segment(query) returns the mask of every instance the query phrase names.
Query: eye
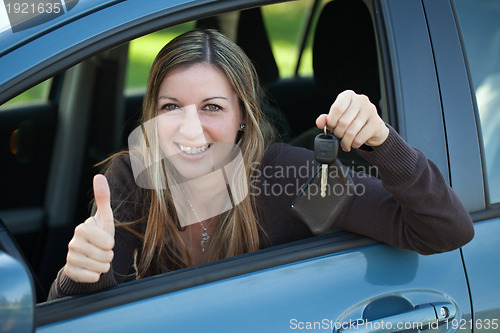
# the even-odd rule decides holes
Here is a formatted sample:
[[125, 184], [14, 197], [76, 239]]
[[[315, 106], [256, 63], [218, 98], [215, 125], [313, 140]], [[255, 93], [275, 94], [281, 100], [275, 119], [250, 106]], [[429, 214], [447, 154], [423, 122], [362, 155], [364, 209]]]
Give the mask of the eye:
[[169, 103], [162, 105], [160, 109], [163, 111], [171, 111], [179, 108], [179, 106], [173, 103]]
[[222, 109], [222, 107], [216, 104], [208, 104], [204, 106], [203, 110], [210, 111], [210, 112], [214, 112], [221, 111]]

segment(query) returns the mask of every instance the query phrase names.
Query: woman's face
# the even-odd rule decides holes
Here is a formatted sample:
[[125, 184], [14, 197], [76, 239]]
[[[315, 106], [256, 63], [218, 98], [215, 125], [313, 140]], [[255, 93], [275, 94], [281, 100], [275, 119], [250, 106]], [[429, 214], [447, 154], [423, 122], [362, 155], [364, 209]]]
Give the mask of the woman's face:
[[159, 87], [157, 105], [157, 124], [161, 149], [166, 157], [183, 177], [193, 179], [209, 173], [223, 166], [228, 163], [229, 152], [234, 147], [237, 134], [243, 119], [239, 104], [239, 100], [230, 83], [222, 71], [215, 66], [207, 63], [197, 63], [190, 65], [180, 66], [170, 71], [165, 77]]

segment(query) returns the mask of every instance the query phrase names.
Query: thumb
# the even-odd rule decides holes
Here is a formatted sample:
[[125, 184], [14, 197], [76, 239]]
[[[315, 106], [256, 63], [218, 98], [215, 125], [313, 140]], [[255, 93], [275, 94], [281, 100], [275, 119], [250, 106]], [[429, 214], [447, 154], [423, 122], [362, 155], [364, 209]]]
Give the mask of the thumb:
[[316, 120], [316, 126], [320, 129], [324, 129], [324, 127], [327, 123], [327, 114], [321, 114]]
[[110, 191], [106, 176], [99, 174], [94, 177], [93, 185], [95, 201], [97, 207], [97, 211], [94, 217], [97, 225], [99, 227], [113, 236], [114, 236], [114, 221], [113, 214], [110, 203]]

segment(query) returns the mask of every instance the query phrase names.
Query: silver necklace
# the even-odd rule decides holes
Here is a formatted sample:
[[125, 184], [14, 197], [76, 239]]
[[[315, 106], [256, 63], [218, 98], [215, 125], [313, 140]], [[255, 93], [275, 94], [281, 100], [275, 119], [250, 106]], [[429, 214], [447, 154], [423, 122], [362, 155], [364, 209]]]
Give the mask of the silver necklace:
[[[205, 252], [205, 244], [209, 242], [210, 238], [209, 233], [208, 235], [207, 229], [202, 222], [201, 219], [196, 212], [187, 195], [181, 187], [182, 192], [183, 192], [188, 203], [191, 209], [195, 215], [198, 221], [203, 229], [203, 231], [201, 235], [202, 237], [200, 244], [201, 244], [202, 252]], [[211, 220], [210, 223], [212, 222]]]

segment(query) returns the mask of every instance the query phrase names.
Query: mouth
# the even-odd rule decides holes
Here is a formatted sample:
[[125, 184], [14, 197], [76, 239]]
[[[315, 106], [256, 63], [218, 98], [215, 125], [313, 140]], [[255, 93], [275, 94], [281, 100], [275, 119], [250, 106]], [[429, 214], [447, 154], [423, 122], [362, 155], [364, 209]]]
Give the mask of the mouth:
[[212, 144], [207, 144], [202, 146], [196, 147], [192, 147], [186, 146], [179, 144], [177, 144], [181, 151], [189, 155], [195, 155], [203, 152], [210, 148]]

